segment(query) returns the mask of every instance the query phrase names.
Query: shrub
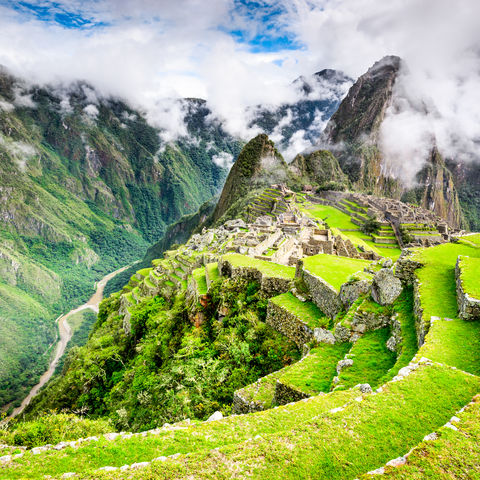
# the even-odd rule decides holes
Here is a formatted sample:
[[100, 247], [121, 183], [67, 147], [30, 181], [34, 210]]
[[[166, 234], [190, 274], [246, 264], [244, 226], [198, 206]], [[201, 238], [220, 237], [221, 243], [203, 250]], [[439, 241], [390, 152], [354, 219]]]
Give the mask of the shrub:
[[378, 233], [381, 227], [381, 225], [379, 221], [378, 221], [376, 217], [369, 217], [364, 223], [361, 228], [364, 233], [369, 235], [376, 234]]
[[34, 421], [15, 423], [4, 433], [4, 441], [9, 444], [24, 446], [31, 448], [37, 446], [47, 444], [54, 444], [64, 441], [77, 439], [81, 437], [86, 437], [114, 431], [114, 429], [109, 420], [94, 420], [88, 419], [72, 414], [62, 413], [60, 414], [52, 413], [37, 417]]

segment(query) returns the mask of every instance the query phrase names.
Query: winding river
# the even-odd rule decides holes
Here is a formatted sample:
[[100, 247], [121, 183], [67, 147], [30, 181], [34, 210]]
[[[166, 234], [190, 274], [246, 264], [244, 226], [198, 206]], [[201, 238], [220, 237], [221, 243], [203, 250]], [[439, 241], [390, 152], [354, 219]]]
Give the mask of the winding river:
[[39, 382], [30, 390], [29, 394], [25, 397], [20, 406], [15, 409], [9, 417], [12, 418], [22, 413], [31, 400], [38, 392], [50, 379], [54, 373], [57, 365], [60, 359], [64, 353], [67, 345], [71, 338], [73, 333], [67, 321], [69, 317], [83, 310], [90, 309], [98, 314], [99, 305], [103, 298], [103, 291], [108, 281], [131, 266], [132, 265], [128, 265], [108, 274], [96, 283], [96, 291], [86, 303], [57, 318], [59, 333], [59, 340], [55, 349], [55, 354], [49, 365], [48, 369], [40, 378]]

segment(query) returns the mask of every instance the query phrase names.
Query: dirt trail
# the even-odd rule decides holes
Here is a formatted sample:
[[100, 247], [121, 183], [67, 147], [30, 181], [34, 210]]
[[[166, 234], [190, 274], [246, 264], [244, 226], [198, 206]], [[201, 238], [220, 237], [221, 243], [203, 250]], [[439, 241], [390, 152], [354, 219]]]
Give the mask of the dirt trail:
[[64, 353], [67, 345], [72, 336], [72, 331], [67, 321], [69, 317], [83, 310], [90, 309], [98, 314], [99, 304], [103, 298], [103, 291], [108, 281], [118, 274], [130, 267], [129, 265], [108, 274], [96, 283], [96, 291], [86, 303], [57, 318], [60, 338], [55, 348], [55, 354], [49, 365], [48, 369], [40, 378], [39, 382], [30, 390], [29, 394], [25, 397], [20, 406], [16, 408], [8, 418], [12, 418], [20, 414], [30, 402], [31, 400], [38, 392], [51, 378], [60, 359]]

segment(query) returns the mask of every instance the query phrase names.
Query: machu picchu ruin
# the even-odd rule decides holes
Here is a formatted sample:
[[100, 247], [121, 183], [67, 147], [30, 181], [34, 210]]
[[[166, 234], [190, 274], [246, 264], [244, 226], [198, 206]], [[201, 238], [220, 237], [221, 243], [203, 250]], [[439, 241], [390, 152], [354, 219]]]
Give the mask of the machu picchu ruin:
[[393, 2], [340, 0], [169, 2], [31, 0], [1, 2], [0, 83], [0, 480], [480, 480], [480, 116], [478, 87], [480, 83], [480, 3], [414, 0]]

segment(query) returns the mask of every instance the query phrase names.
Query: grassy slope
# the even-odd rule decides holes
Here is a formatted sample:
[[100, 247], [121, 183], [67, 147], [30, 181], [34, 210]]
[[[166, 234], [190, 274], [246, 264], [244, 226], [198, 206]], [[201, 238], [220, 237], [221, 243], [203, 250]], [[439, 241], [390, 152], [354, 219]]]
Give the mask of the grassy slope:
[[396, 355], [386, 348], [386, 342], [390, 336], [390, 332], [388, 328], [383, 328], [375, 331], [365, 333], [353, 346], [350, 352], [349, 358], [353, 359], [353, 365], [342, 370], [339, 375], [339, 384], [346, 388], [350, 388], [360, 383], [369, 383], [373, 389], [377, 387], [385, 374], [392, 368], [396, 360]]
[[334, 344], [336, 345], [322, 344], [311, 350], [310, 354], [303, 360], [285, 369], [278, 379], [283, 383], [310, 395], [316, 395], [321, 392], [329, 392], [333, 378], [336, 374], [336, 367], [339, 360], [343, 359], [346, 353], [350, 350], [351, 344], [347, 343]]
[[264, 435], [290, 428], [309, 421], [315, 417], [351, 401], [359, 393], [356, 389], [346, 392], [335, 392], [312, 399], [307, 403], [300, 403], [248, 415], [232, 416], [218, 422], [204, 422], [173, 430], [166, 429], [159, 434], [146, 437], [136, 437], [125, 439], [87, 443], [76, 449], [70, 448], [60, 451], [50, 451], [40, 456], [28, 455], [15, 461], [11, 467], [0, 469], [0, 478], [8, 479], [23, 478], [42, 478], [46, 474], [59, 474], [71, 471], [82, 471], [99, 468], [106, 465], [117, 466], [153, 459], [160, 455], [170, 455], [176, 453], [185, 453], [201, 449], [208, 449], [244, 441], [256, 435]]
[[207, 285], [206, 280], [205, 267], [201, 267], [192, 271], [192, 275], [196, 282], [197, 286], [197, 291], [199, 295], [205, 295], [207, 292]]
[[447, 318], [452, 320], [439, 320], [434, 323], [428, 334], [428, 340], [418, 353], [419, 356], [425, 356], [435, 361], [451, 365], [475, 374], [480, 374], [480, 324], [476, 322], [465, 322], [457, 318], [457, 306], [455, 276], [455, 266], [458, 255], [467, 255], [474, 258], [480, 258], [480, 248], [460, 243], [461, 244], [445, 244], [430, 248], [417, 251], [414, 258], [418, 258], [426, 265], [416, 272], [421, 283], [420, 290], [425, 320], [434, 315], [443, 319]]
[[228, 254], [223, 256], [223, 260], [227, 260], [235, 267], [247, 267], [256, 268], [264, 274], [273, 277], [289, 279], [293, 279], [295, 274], [295, 268], [257, 259], [239, 254]]
[[272, 298], [271, 301], [272, 302], [288, 311], [297, 317], [301, 321], [308, 325], [309, 327], [314, 328], [320, 327], [327, 328], [330, 322], [330, 319], [324, 315], [316, 305], [311, 302], [303, 302], [296, 298], [290, 291]]
[[[135, 471], [135, 479], [166, 478], [193, 478], [197, 479], [242, 477], [259, 478], [297, 479], [310, 478], [336, 480], [355, 477], [382, 465], [387, 461], [405, 453], [426, 435], [446, 422], [452, 414], [471, 399], [480, 386], [479, 379], [445, 367], [432, 366], [422, 368], [402, 381], [387, 385], [382, 392], [375, 395], [365, 395], [362, 402], [353, 402], [340, 412], [319, 415], [313, 422], [299, 425], [292, 430], [283, 431], [234, 445], [220, 447], [216, 450], [196, 450], [191, 454], [162, 462], [155, 462], [151, 466]], [[102, 474], [84, 475], [80, 478], [102, 478], [121, 479], [132, 478], [128, 471]], [[395, 424], [395, 435], [391, 434], [391, 426]]]
[[364, 267], [368, 266], [371, 262], [365, 260], [355, 259], [333, 255], [323, 254], [319, 254], [314, 256], [304, 258], [303, 260], [305, 268], [313, 274], [322, 278], [336, 289], [339, 290], [342, 284], [348, 280], [349, 276], [359, 271], [363, 271]]
[[[385, 473], [381, 478], [388, 479], [418, 480], [426, 478], [440, 480], [463, 480], [467, 479], [476, 480], [480, 478], [479, 458], [480, 430], [480, 402], [480, 398], [476, 397], [476, 402], [470, 406], [462, 413], [457, 416], [461, 420], [454, 423], [458, 431], [445, 427], [439, 430], [439, 439], [432, 441], [424, 441], [419, 444], [408, 458], [406, 465], [397, 468], [387, 467]], [[373, 479], [379, 476], [365, 475], [362, 479]]]
[[462, 257], [460, 262], [461, 274], [461, 279], [463, 284], [463, 288], [466, 293], [475, 298], [480, 299], [480, 284], [479, 280], [480, 276], [480, 258]]

